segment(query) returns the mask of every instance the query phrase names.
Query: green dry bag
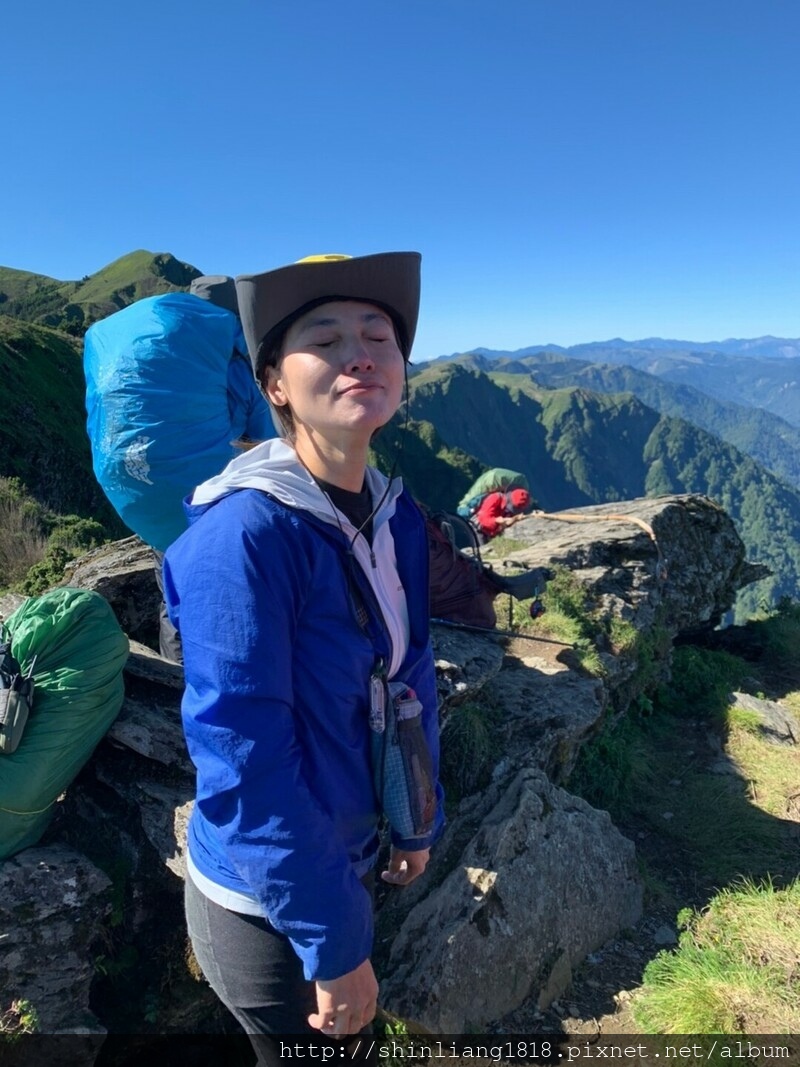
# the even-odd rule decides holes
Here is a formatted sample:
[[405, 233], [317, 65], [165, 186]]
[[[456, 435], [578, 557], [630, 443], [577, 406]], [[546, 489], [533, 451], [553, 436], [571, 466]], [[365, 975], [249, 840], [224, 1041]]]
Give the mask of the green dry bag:
[[13, 753], [0, 753], [0, 860], [38, 842], [49, 823], [57, 798], [75, 778], [120, 711], [124, 696], [122, 673], [129, 651], [128, 641], [107, 602], [96, 592], [60, 587], [24, 602], [5, 623], [13, 654], [25, 672], [34, 661], [35, 699], [19, 745]]

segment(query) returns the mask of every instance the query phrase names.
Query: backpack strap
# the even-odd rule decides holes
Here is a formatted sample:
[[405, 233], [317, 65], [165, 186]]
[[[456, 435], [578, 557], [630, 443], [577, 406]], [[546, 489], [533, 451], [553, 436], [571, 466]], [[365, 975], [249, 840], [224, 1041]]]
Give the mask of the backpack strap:
[[27, 674], [23, 674], [20, 664], [12, 654], [10, 641], [6, 640], [0, 643], [0, 754], [11, 754], [16, 750], [20, 742], [33, 702], [33, 667], [36, 659], [31, 663]]
[[[451, 513], [442, 511], [430, 513], [429, 517], [438, 527], [446, 537], [451, 546], [454, 557], [465, 548], [469, 549], [473, 554], [471, 558], [480, 570], [484, 566], [480, 551], [480, 542], [479, 535], [472, 521]], [[465, 544], [459, 544], [457, 529], [464, 535]]]

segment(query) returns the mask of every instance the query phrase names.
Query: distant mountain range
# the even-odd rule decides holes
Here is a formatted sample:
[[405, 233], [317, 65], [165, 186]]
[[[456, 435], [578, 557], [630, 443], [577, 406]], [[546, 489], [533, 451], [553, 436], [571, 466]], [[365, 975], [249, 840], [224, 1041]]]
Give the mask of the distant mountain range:
[[[595, 359], [597, 353], [608, 351], [650, 353], [656, 352], [679, 353], [687, 352], [752, 356], [769, 359], [792, 358], [800, 357], [800, 339], [786, 339], [769, 336], [752, 339], [740, 339], [730, 338], [722, 341], [702, 342], [657, 338], [649, 338], [631, 341], [615, 338], [605, 341], [591, 342], [565, 347], [554, 344], [536, 345], [513, 351], [503, 351], [478, 348], [469, 351], [492, 358], [500, 355], [517, 357], [536, 354], [547, 351], [564, 353], [576, 358]], [[453, 356], [441, 356], [446, 360]]]
[[800, 492], [736, 448], [683, 419], [659, 413], [629, 393], [602, 394], [582, 388], [543, 388], [526, 375], [499, 370], [489, 373], [454, 362], [424, 365], [411, 379], [411, 416], [434, 424], [442, 439], [488, 464], [524, 471], [543, 510], [552, 511], [643, 496], [691, 492], [704, 493], [721, 504], [733, 516], [752, 558], [770, 566], [776, 575], [742, 593], [740, 613], [751, 614], [762, 601], [773, 602], [783, 595], [797, 597], [800, 587]]
[[498, 360], [518, 363], [526, 358], [550, 355], [597, 364], [623, 364], [669, 382], [690, 386], [723, 401], [766, 410], [800, 428], [800, 341], [767, 337], [750, 341], [738, 340], [704, 344], [651, 339], [629, 343], [618, 339], [563, 348], [553, 345], [528, 347], [512, 352], [479, 348], [469, 352], [440, 357], [433, 362], [448, 362], [466, 355], [473, 355], [493, 362]]
[[[489, 465], [524, 470], [543, 508], [553, 510], [661, 493], [702, 492], [719, 501], [735, 518], [752, 558], [770, 565], [776, 575], [743, 594], [740, 615], [782, 595], [800, 596], [800, 355], [800, 341], [763, 338], [706, 344], [655, 339], [627, 343], [619, 339], [568, 348], [534, 346], [511, 353], [480, 349], [411, 368], [409, 425], [399, 416], [375, 441], [375, 458], [386, 471], [396, 461], [414, 495], [435, 508], [452, 509], [477, 475]], [[0, 430], [0, 476], [15, 476], [36, 499], [59, 511], [96, 517], [117, 533], [104, 498], [93, 478], [85, 426], [80, 338], [89, 324], [142, 297], [186, 288], [201, 271], [171, 255], [137, 251], [76, 283], [0, 267], [0, 371], [8, 387]]]
[[800, 428], [759, 407], [751, 407], [717, 399], [691, 386], [675, 383], [626, 365], [588, 362], [549, 352], [519, 358], [505, 357], [490, 358], [476, 354], [450, 358], [447, 362], [488, 373], [514, 374], [526, 377], [543, 388], [553, 389], [575, 387], [603, 394], [630, 393], [660, 414], [682, 418], [731, 444], [795, 487], [800, 489]]

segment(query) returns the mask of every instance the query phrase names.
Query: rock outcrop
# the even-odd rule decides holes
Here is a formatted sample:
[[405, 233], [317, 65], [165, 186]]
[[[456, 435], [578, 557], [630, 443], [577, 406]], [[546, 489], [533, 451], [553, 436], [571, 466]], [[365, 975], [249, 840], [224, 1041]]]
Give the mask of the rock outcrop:
[[[450, 815], [448, 828], [425, 877], [404, 891], [383, 894], [378, 915], [376, 949], [384, 1006], [436, 1032], [484, 1027], [531, 996], [544, 1007], [569, 984], [571, 971], [589, 953], [636, 919], [642, 902], [633, 847], [602, 813], [567, 792], [569, 774], [585, 741], [647, 685], [668, 672], [671, 641], [679, 632], [713, 626], [730, 607], [740, 586], [763, 574], [745, 561], [743, 545], [727, 515], [706, 499], [692, 495], [582, 509], [576, 522], [531, 517], [514, 527], [514, 538], [528, 543], [510, 557], [511, 564], [565, 565], [586, 588], [598, 618], [621, 619], [648, 640], [648, 671], [639, 669], [636, 646], [620, 651], [601, 641], [602, 678], [578, 670], [570, 648], [544, 636], [511, 638], [434, 625], [433, 635], [445, 746], [461, 707], [488, 694], [497, 712], [500, 743], [481, 786], [467, 792]], [[200, 1032], [224, 1024], [214, 997], [187, 965], [181, 908], [186, 823], [192, 803], [193, 772], [183, 745], [179, 709], [183, 672], [153, 653], [158, 597], [150, 551], [133, 538], [91, 552], [73, 568], [67, 584], [96, 589], [109, 600], [132, 642], [123, 712], [66, 796], [45, 843], [5, 864], [0, 964], [5, 996], [30, 999], [48, 1028], [74, 1031], [85, 1025], [89, 982], [99, 1023], [136, 1033]], [[70, 993], [42, 952], [48, 922], [64, 941], [75, 927]], [[50, 888], [32, 900], [25, 872], [47, 869]], [[71, 894], [73, 870], [81, 870], [80, 915]], [[120, 980], [129, 996], [125, 1006], [114, 1001]], [[65, 841], [75, 851], [66, 872]], [[0, 600], [0, 618], [15, 606]]]
[[[42, 1033], [75, 1035], [61, 1050], [60, 1064], [71, 1067], [93, 1062], [106, 1032], [90, 1008], [90, 988], [96, 973], [98, 957], [97, 944], [111, 913], [111, 880], [80, 852], [64, 844], [54, 844], [26, 849], [0, 865], [0, 988], [3, 992], [5, 1018], [1, 1030], [14, 1032], [14, 1022], [29, 1015], [29, 1025]], [[33, 1067], [38, 1061], [29, 1048], [18, 1062]], [[13, 1062], [13, 1046], [11, 1059], [4, 1053], [3, 1062]]]
[[768, 568], [746, 561], [744, 546], [729, 515], [705, 496], [687, 495], [640, 499], [577, 509], [562, 519], [558, 513], [546, 518], [533, 515], [513, 527], [513, 539], [527, 542], [529, 547], [512, 554], [508, 559], [534, 565], [564, 564], [582, 581], [605, 613], [630, 622], [644, 632], [657, 621], [675, 633], [715, 627], [730, 609], [740, 588], [769, 575]]
[[383, 996], [394, 1011], [437, 1033], [459, 1034], [479, 1031], [533, 994], [544, 1007], [569, 985], [572, 967], [626, 926], [635, 924], [641, 910], [641, 891], [636, 868], [634, 845], [615, 830], [608, 815], [556, 787], [538, 770], [521, 770], [505, 787], [445, 880], [409, 913], [393, 942]]

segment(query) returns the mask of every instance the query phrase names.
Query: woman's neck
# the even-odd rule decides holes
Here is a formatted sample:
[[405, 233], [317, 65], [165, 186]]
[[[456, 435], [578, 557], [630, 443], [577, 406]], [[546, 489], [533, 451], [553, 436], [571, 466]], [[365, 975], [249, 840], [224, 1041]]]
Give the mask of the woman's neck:
[[300, 461], [313, 476], [338, 487], [351, 492], [360, 492], [363, 486], [367, 461], [367, 444], [363, 448], [342, 450], [333, 446], [328, 442], [308, 438], [305, 434], [298, 433], [294, 442], [295, 450]]

